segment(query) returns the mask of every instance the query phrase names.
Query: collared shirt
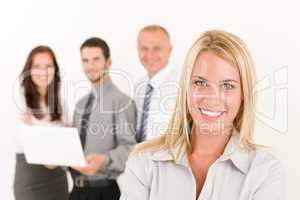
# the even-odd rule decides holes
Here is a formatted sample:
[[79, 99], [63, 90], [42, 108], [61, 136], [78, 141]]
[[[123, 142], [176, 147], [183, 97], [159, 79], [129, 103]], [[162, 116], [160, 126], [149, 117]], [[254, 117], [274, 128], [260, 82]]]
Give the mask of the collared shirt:
[[150, 79], [146, 76], [140, 79], [137, 83], [135, 87], [135, 91], [134, 98], [137, 108], [138, 112], [137, 131], [141, 124], [141, 118], [143, 110], [143, 105], [146, 92], [146, 87], [149, 82], [153, 88], [153, 90], [150, 102], [146, 130], [146, 140], [148, 140], [161, 135], [166, 131], [168, 125], [174, 110], [177, 96], [178, 96], [178, 92], [179, 84], [178, 86], [179, 73], [173, 69], [169, 66], [167, 66], [161, 70]]
[[[285, 174], [281, 162], [268, 153], [260, 148], [249, 153], [237, 145], [238, 137], [233, 134], [230, 139], [225, 148], [224, 152], [209, 168], [205, 182], [199, 197], [196, 197], [196, 183], [186, 153], [182, 153], [177, 160], [174, 160], [170, 153], [164, 150], [141, 152], [133, 156], [128, 160], [125, 172], [121, 180], [121, 200], [183, 200], [196, 200], [265, 200], [269, 199], [276, 200], [285, 200]], [[177, 147], [171, 151], [178, 152], [179, 147]]]
[[[94, 102], [88, 122], [86, 134], [85, 153], [86, 155], [93, 153], [103, 154], [106, 158], [105, 166], [95, 175], [87, 177], [90, 180], [107, 179], [115, 179], [125, 168], [125, 164], [129, 153], [135, 144], [136, 110], [135, 102], [117, 88], [110, 79], [101, 83], [95, 90], [91, 91], [96, 97]], [[80, 133], [82, 123], [82, 116], [85, 110], [85, 106], [91, 93], [85, 96], [76, 104], [76, 108], [74, 114], [74, 125]]]

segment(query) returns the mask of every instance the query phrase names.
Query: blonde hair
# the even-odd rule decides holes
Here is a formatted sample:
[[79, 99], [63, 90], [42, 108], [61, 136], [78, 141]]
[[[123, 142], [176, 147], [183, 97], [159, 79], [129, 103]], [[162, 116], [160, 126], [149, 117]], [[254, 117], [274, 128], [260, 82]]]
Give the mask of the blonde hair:
[[193, 121], [187, 107], [187, 98], [190, 79], [194, 65], [199, 54], [206, 51], [210, 51], [221, 57], [238, 68], [240, 76], [242, 88], [243, 98], [240, 109], [233, 123], [233, 125], [237, 132], [239, 140], [239, 144], [249, 151], [254, 150], [256, 146], [253, 142], [253, 136], [255, 121], [255, 105], [256, 99], [253, 92], [256, 81], [256, 76], [252, 60], [249, 52], [246, 46], [242, 40], [233, 34], [224, 31], [216, 30], [204, 32], [197, 41], [191, 47], [186, 57], [180, 82], [180, 88], [172, 118], [164, 135], [156, 139], [145, 142], [138, 145], [137, 146], [134, 152], [138, 152], [146, 150], [156, 150], [160, 148], [171, 151], [171, 150], [175, 145], [180, 144], [181, 150], [189, 152], [191, 151], [191, 147], [190, 134]]

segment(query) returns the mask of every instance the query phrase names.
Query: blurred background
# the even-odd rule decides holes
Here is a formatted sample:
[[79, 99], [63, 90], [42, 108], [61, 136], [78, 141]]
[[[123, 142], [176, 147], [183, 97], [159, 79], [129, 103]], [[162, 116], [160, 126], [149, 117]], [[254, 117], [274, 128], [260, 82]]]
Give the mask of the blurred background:
[[14, 146], [12, 129], [18, 122], [18, 101], [16, 94], [18, 87], [18, 77], [25, 63], [26, 58], [31, 49], [38, 45], [49, 45], [55, 52], [60, 66], [63, 83], [63, 95], [68, 103], [70, 117], [77, 100], [89, 90], [89, 85], [83, 73], [81, 65], [79, 47], [84, 40], [93, 36], [100, 37], [107, 41], [111, 49], [113, 65], [111, 73], [113, 80], [123, 91], [132, 96], [132, 86], [139, 77], [144, 75], [145, 71], [139, 62], [136, 47], [136, 38], [139, 30], [143, 27], [150, 24], [158, 24], [163, 26], [170, 32], [173, 48], [170, 65], [180, 71], [188, 49], [201, 33], [209, 29], [221, 29], [234, 33], [243, 39], [249, 47], [255, 62], [258, 78], [257, 89], [258, 99], [256, 132], [255, 139], [257, 143], [270, 146], [273, 153], [282, 160], [286, 168], [288, 187], [288, 200], [297, 200], [300, 195], [299, 185], [300, 175], [300, 139], [299, 128], [300, 110], [299, 106], [300, 98], [300, 64], [299, 60], [300, 46], [300, 29], [296, 19], [300, 18], [298, 1], [266, 1], [252, 0], [247, 1], [235, 0], [219, 1], [215, 0], [205, 1], [200, 0], [192, 1], [185, 1], [153, 0], [149, 1], [137, 0], [126, 1], [108, 0], [81, 1], [77, 0], [67, 1], [57, 0], [41, 1], [37, 0], [9, 1], [0, 0], [0, 95], [0, 117], [1, 122], [0, 141], [0, 199], [13, 200], [12, 187], [14, 171]]

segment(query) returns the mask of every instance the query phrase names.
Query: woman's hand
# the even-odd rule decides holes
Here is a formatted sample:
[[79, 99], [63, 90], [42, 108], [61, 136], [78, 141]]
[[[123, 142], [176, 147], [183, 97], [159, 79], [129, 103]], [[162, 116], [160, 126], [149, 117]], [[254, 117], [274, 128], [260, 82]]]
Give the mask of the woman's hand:
[[32, 116], [27, 112], [23, 112], [21, 115], [21, 121], [27, 125], [32, 125]]

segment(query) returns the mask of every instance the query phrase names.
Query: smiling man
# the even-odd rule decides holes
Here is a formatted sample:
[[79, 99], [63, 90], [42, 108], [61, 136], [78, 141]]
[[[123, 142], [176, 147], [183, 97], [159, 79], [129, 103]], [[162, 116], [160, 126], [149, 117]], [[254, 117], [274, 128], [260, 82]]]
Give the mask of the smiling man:
[[137, 42], [138, 52], [139, 58], [141, 63], [147, 71], [147, 75], [141, 78], [136, 85], [135, 90], [135, 100], [138, 110], [138, 114], [137, 133], [136, 138], [137, 142], [140, 142], [151, 139], [164, 134], [172, 115], [178, 91], [178, 85], [179, 73], [174, 70], [169, 64], [169, 59], [172, 51], [172, 47], [169, 34], [167, 30], [161, 26], [157, 25], [150, 25], [145, 27], [139, 32]]
[[74, 115], [74, 124], [78, 129], [83, 147], [86, 155], [87, 167], [74, 167], [71, 171], [74, 183], [74, 187], [70, 197], [71, 200], [115, 200], [119, 199], [120, 193], [116, 180], [117, 177], [123, 172], [128, 155], [135, 143], [136, 109], [134, 102], [114, 85], [109, 75], [109, 69], [111, 65], [111, 61], [109, 48], [105, 41], [99, 38], [90, 38], [83, 43], [81, 47], [81, 58], [84, 72], [91, 83], [92, 89], [90, 93], [78, 101]]

